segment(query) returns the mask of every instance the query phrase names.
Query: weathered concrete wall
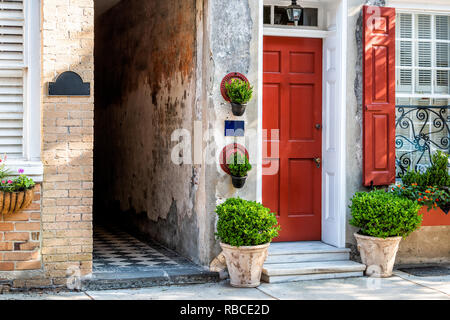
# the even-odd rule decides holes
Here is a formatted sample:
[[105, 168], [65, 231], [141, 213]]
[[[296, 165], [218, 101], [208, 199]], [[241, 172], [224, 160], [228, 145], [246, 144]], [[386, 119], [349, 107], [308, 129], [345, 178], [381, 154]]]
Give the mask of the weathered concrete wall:
[[198, 245], [198, 221], [195, 209], [195, 200], [198, 183], [196, 167], [189, 164], [177, 165], [171, 162], [171, 135], [174, 130], [183, 128], [192, 132], [195, 111], [196, 87], [196, 59], [197, 5], [196, 0], [180, 1], [175, 0], [155, 1], [130, 0], [121, 2], [96, 20], [96, 79], [99, 84], [96, 90], [95, 127], [95, 219], [111, 219], [111, 215], [120, 213], [121, 222], [195, 260], [199, 260]]
[[[362, 36], [362, 5], [367, 4], [372, 5], [385, 6], [386, 0], [349, 0], [348, 5], [348, 44], [347, 57], [348, 61], [347, 68], [348, 81], [347, 92], [347, 166], [347, 198], [350, 199], [357, 191], [367, 191], [362, 184], [362, 167], [363, 163], [362, 142], [362, 124], [363, 108], [362, 104], [363, 84], [362, 53], [363, 55]], [[414, 233], [407, 239], [402, 241], [396, 263], [403, 264], [442, 262], [450, 260], [449, 237], [449, 227], [424, 227]], [[356, 229], [347, 224], [346, 237], [347, 246], [351, 248], [354, 259], [360, 259], [356, 249], [356, 242], [353, 235]], [[350, 221], [351, 214], [349, 209], [346, 216]]]
[[434, 263], [450, 263], [450, 226], [442, 226], [438, 227], [423, 227], [419, 230], [415, 232], [406, 239], [401, 242], [396, 262], [398, 264], [411, 264]]
[[[207, 226], [209, 231], [205, 233], [208, 237], [203, 240], [211, 244], [206, 248], [204, 254], [207, 264], [220, 252], [219, 244], [213, 237], [216, 219], [214, 212], [216, 205], [231, 197], [239, 197], [251, 200], [257, 200], [257, 167], [256, 163], [258, 156], [256, 132], [258, 125], [258, 64], [259, 36], [258, 32], [259, 16], [259, 5], [257, 0], [210, 0], [205, 10], [205, 16], [206, 22], [205, 43], [210, 55], [204, 66], [207, 71], [207, 95], [205, 103], [208, 107], [206, 116], [209, 130], [206, 138], [211, 150], [220, 151], [227, 145], [234, 142], [234, 138], [224, 138], [224, 120], [246, 120], [246, 139], [237, 139], [237, 142], [246, 145], [249, 151], [253, 169], [249, 174], [249, 178], [244, 188], [240, 190], [233, 189], [230, 177], [221, 171], [218, 162], [218, 155], [216, 154], [214, 163], [206, 164], [206, 180], [208, 193], [206, 198]], [[239, 72], [245, 74], [254, 87], [254, 98], [248, 105], [246, 114], [242, 117], [236, 119], [232, 114], [230, 105], [223, 98], [220, 92], [220, 84], [224, 76], [230, 72]]]

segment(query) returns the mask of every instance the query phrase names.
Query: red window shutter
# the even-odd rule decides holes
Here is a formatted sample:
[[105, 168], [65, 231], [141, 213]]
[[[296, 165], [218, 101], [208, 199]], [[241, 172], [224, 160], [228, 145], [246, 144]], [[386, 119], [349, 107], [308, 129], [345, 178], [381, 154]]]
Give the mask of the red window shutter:
[[364, 74], [363, 97], [363, 128], [364, 160], [363, 177], [365, 186], [375, 186], [388, 185], [395, 182], [395, 52], [395, 8], [364, 6], [363, 11], [363, 37], [364, 45], [363, 70]]

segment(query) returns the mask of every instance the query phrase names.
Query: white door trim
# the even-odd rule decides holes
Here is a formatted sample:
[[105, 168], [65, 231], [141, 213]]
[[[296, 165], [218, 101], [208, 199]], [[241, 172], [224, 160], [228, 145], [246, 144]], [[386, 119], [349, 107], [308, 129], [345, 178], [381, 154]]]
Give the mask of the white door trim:
[[313, 38], [325, 38], [330, 36], [334, 32], [332, 31], [321, 30], [315, 29], [281, 28], [282, 27], [264, 27], [263, 29], [264, 36], [279, 36], [290, 37]]
[[[257, 191], [257, 200], [262, 202], [262, 151], [263, 81], [263, 36], [278, 36], [320, 38], [324, 39], [323, 52], [323, 117], [323, 154], [322, 207], [322, 242], [341, 248], [345, 248], [346, 214], [347, 210], [346, 177], [346, 83], [347, 18], [347, 0], [341, 0], [333, 7], [326, 7], [327, 15], [331, 17], [327, 23], [327, 30], [295, 29], [297, 30], [268, 27], [264, 27], [262, 19], [259, 19], [259, 44], [258, 91], [260, 99], [258, 99], [258, 131], [259, 143], [257, 174], [258, 172]], [[260, 17], [263, 17], [263, 2], [260, 1]]]

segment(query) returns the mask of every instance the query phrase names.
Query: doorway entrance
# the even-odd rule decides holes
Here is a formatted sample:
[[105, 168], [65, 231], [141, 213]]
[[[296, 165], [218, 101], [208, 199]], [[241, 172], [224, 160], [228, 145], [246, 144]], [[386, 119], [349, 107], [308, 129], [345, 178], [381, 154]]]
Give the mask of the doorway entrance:
[[279, 160], [271, 160], [270, 156], [263, 161], [279, 161], [279, 171], [274, 175], [263, 175], [263, 204], [268, 207], [277, 214], [281, 229], [280, 237], [275, 240], [280, 242], [291, 241], [318, 241], [322, 239], [321, 228], [322, 156], [322, 50], [323, 46], [322, 39], [300, 38], [265, 36], [264, 44], [263, 68], [264, 72], [263, 87], [263, 129], [268, 131], [268, 142], [272, 139], [273, 130], [279, 130]]

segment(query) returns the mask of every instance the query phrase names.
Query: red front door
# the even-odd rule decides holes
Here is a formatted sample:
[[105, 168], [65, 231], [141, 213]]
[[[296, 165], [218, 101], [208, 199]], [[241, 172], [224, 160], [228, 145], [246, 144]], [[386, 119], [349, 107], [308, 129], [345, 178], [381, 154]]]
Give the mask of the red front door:
[[265, 36], [264, 42], [263, 129], [267, 130], [267, 141], [275, 140], [277, 136], [270, 130], [279, 129], [279, 160], [272, 158], [272, 148], [269, 142], [264, 141], [264, 166], [270, 167], [274, 162], [279, 161], [279, 169], [276, 175], [263, 175], [263, 204], [278, 214], [278, 218], [282, 229], [280, 236], [276, 241], [310, 241], [321, 240], [321, 162], [319, 169], [317, 159], [322, 159], [322, 39], [316, 39]]

